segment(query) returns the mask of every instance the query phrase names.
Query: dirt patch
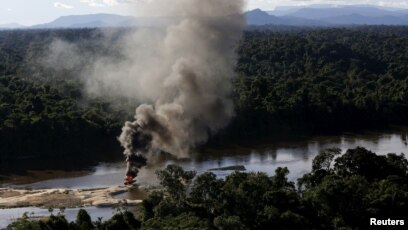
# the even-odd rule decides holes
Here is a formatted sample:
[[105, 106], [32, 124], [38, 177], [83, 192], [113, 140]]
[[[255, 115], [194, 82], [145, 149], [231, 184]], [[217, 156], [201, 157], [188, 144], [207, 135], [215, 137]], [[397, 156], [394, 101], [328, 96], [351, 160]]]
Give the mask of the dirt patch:
[[13, 197], [19, 195], [20, 195], [20, 193], [15, 191], [1, 190], [0, 191], [0, 198], [4, 198]]

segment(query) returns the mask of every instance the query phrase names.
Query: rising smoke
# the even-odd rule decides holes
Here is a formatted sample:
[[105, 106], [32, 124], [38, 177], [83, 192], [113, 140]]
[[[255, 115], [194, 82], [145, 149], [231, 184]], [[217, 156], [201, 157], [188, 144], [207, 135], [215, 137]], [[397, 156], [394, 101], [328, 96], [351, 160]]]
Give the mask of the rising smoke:
[[236, 56], [235, 49], [240, 39], [245, 22], [243, 14], [244, 0], [153, 0], [146, 2], [146, 12], [158, 13], [168, 16], [171, 22], [164, 30], [160, 29], [139, 28], [124, 38], [119, 47], [121, 58], [116, 59], [108, 58], [100, 58], [93, 61], [93, 65], [86, 72], [86, 84], [88, 92], [100, 94], [118, 95], [135, 98], [149, 104], [142, 104], [137, 107], [134, 121], [126, 122], [118, 139], [123, 147], [128, 164], [128, 176], [135, 177], [149, 154], [165, 152], [180, 158], [187, 157], [192, 148], [207, 141], [209, 136], [226, 126], [234, 114], [233, 103], [230, 97], [232, 92], [231, 79], [234, 75], [234, 67], [236, 63]]
[[[158, 64], [155, 68], [156, 74], [153, 78], [157, 80], [150, 90], [159, 92], [152, 105], [142, 104], [136, 110], [135, 121], [126, 123], [118, 140], [125, 149], [128, 163], [128, 175], [135, 176], [140, 162], [132, 159], [134, 155], [143, 156], [152, 151], [166, 152], [179, 157], [187, 157], [192, 147], [205, 142], [209, 136], [225, 126], [233, 115], [233, 103], [231, 99], [231, 79], [234, 75], [235, 55], [235, 48], [240, 37], [244, 21], [242, 17], [243, 1], [231, 0], [177, 0], [172, 2], [170, 9], [172, 13], [180, 17], [180, 21], [175, 25], [168, 27], [161, 45], [161, 52], [156, 58], [166, 64]], [[148, 71], [148, 78], [152, 72]]]

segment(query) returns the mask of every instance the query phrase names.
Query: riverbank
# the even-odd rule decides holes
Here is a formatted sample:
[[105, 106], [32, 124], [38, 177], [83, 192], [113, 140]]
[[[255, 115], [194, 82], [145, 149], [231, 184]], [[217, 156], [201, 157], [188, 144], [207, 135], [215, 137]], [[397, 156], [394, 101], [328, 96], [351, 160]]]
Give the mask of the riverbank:
[[121, 204], [125, 204], [128, 206], [134, 206], [141, 203], [143, 199], [129, 199], [123, 198], [122, 194], [126, 193], [133, 189], [132, 187], [116, 186], [112, 186], [104, 188], [82, 189], [22, 189], [0, 188], [0, 208], [38, 207], [43, 208], [75, 208], [88, 206], [103, 207], [114, 207]]

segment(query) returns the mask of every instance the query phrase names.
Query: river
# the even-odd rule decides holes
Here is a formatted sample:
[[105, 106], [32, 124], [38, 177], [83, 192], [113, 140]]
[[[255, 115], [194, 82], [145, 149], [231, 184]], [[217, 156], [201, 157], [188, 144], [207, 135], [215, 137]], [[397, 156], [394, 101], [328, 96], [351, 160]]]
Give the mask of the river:
[[[137, 179], [137, 183], [141, 185], [155, 185], [158, 183], [154, 171], [164, 168], [167, 164], [176, 164], [181, 166], [186, 170], [194, 170], [200, 173], [220, 167], [243, 165], [247, 171], [254, 172], [261, 171], [273, 176], [276, 167], [288, 167], [290, 171], [289, 180], [295, 180], [305, 173], [310, 171], [313, 159], [319, 151], [329, 148], [338, 147], [343, 151], [360, 146], [368, 149], [379, 154], [396, 153], [408, 154], [408, 128], [397, 128], [387, 131], [375, 131], [359, 133], [346, 133], [339, 135], [289, 138], [284, 140], [265, 139], [261, 140], [236, 143], [226, 143], [221, 146], [204, 148], [198, 152], [193, 153], [190, 159], [177, 159], [165, 158], [158, 160], [142, 169]], [[55, 170], [29, 171], [24, 175], [10, 175], [2, 177], [0, 181], [0, 187], [40, 189], [47, 188], [89, 188], [106, 187], [121, 184], [125, 171], [125, 163], [121, 161], [114, 161], [110, 162], [102, 162], [96, 165], [82, 170], [68, 171]], [[15, 209], [6, 211], [0, 209], [0, 220], [12, 216], [21, 215], [25, 209]], [[97, 210], [97, 214], [107, 218], [111, 215], [112, 210]], [[232, 171], [212, 171], [218, 176], [223, 178]], [[74, 210], [66, 210], [70, 219]], [[46, 210], [35, 209], [40, 213]]]

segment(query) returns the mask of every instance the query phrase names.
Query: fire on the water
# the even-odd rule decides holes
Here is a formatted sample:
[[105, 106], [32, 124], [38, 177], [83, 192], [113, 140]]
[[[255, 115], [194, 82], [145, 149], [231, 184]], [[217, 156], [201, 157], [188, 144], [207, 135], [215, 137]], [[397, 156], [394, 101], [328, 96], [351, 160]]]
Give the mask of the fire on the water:
[[135, 178], [132, 176], [126, 176], [124, 179], [124, 185], [131, 185], [136, 182]]

